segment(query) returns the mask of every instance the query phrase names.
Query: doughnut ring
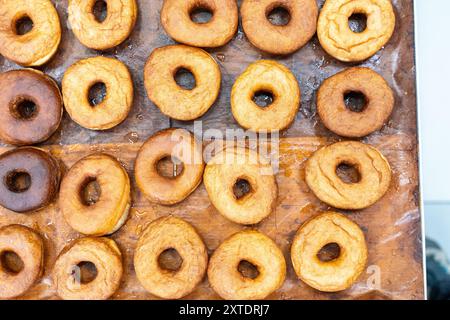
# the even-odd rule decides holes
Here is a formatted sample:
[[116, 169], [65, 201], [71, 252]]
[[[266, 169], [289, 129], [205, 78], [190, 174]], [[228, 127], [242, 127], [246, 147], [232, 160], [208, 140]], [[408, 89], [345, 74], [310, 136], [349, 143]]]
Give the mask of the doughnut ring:
[[[122, 256], [121, 252], [114, 240], [106, 238], [94, 238], [89, 237], [76, 240], [64, 248], [59, 255], [55, 264], [53, 278], [55, 283], [58, 296], [65, 300], [103, 300], [107, 299], [115, 293], [119, 287], [123, 273]], [[82, 266], [85, 262], [95, 265], [96, 275], [92, 281], [84, 281]]]
[[[43, 272], [44, 264], [44, 243], [40, 235], [33, 230], [27, 227], [19, 225], [10, 225], [0, 228], [0, 299], [9, 299], [14, 298], [23, 294], [40, 278]], [[7, 257], [15, 254], [19, 258], [17, 262]]]
[[130, 181], [127, 172], [115, 158], [105, 154], [94, 154], [86, 157], [75, 163], [64, 178], [61, 184], [59, 203], [62, 212], [67, 223], [75, 230], [86, 235], [99, 236], [111, 234], [117, 231], [126, 221], [131, 203], [130, 186]]
[[[261, 60], [251, 64], [238, 78], [232, 87], [231, 98], [231, 107], [233, 115], [237, 122], [243, 127], [256, 132], [286, 129], [294, 120], [300, 105], [300, 89], [297, 80], [290, 70], [285, 66], [274, 61], [266, 60]], [[273, 101], [269, 106], [262, 108], [253, 101], [254, 96], [260, 92], [267, 92], [273, 95]]]
[[[387, 191], [389, 187], [391, 179], [391, 170], [388, 162], [384, 156], [375, 148], [365, 144], [353, 141], [348, 141], [344, 142], [339, 142], [325, 147], [314, 153], [312, 157], [307, 161], [306, 168], [306, 181], [309, 187], [320, 200], [336, 208], [351, 210], [363, 209], [370, 206], [379, 200]], [[338, 176], [336, 170], [342, 164], [348, 165], [357, 169], [359, 176], [359, 181], [352, 183], [346, 183]]]
[[[137, 277], [140, 282], [148, 292], [164, 299], [179, 299], [191, 293], [202, 280], [205, 274], [207, 268], [208, 258], [207, 249], [201, 238], [193, 227], [185, 221], [175, 217], [170, 216], [157, 219], [150, 224], [143, 232], [138, 241], [134, 257], [134, 264]], [[162, 253], [174, 248], [182, 259], [181, 266], [176, 270], [163, 269], [158, 262]]]
[[31, 69], [18, 70], [10, 71], [0, 74], [0, 86], [2, 90], [0, 97], [0, 138], [6, 143], [16, 145], [27, 145], [39, 143], [48, 139], [58, 128], [61, 121], [63, 110], [63, 105], [62, 96], [57, 85], [53, 79], [39, 71]]
[[[175, 129], [173, 128], [160, 131], [148, 139], [142, 146], [138, 154], [135, 164], [135, 177], [137, 185], [149, 201], [156, 203], [166, 205], [172, 205], [181, 202], [191, 194], [198, 186], [201, 183], [204, 167], [202, 151], [202, 145], [189, 131], [182, 129]], [[181, 174], [174, 177], [165, 177], [158, 172], [157, 166], [158, 162], [170, 156], [173, 163], [182, 163], [182, 170]]]
[[[352, 138], [358, 138], [366, 136], [382, 127], [389, 117], [393, 109], [395, 100], [393, 92], [385, 80], [377, 73], [368, 68], [364, 68], [354, 67], [341, 72], [325, 80], [318, 91], [317, 102], [317, 110], [322, 121], [327, 128], [339, 135]], [[360, 112], [354, 112], [347, 108], [345, 102], [345, 95], [354, 92], [364, 95], [365, 103], [364, 109]]]
[[107, 16], [103, 21], [99, 22], [93, 13], [94, 6], [97, 0], [69, 0], [68, 9], [68, 17], [71, 28], [78, 40], [86, 47], [97, 50], [104, 50], [112, 48], [118, 45], [128, 38], [134, 28], [138, 13], [138, 7], [135, 0], [110, 0], [106, 1], [107, 5]]
[[[252, 150], [244, 148], [228, 148], [223, 151], [215, 155], [207, 165], [204, 174], [204, 183], [211, 202], [223, 216], [234, 222], [247, 225], [258, 223], [268, 216], [273, 210], [276, 204], [278, 190], [276, 181], [273, 170], [270, 163], [261, 158], [258, 153]], [[242, 181], [246, 181], [249, 185], [249, 192], [238, 198], [234, 192], [234, 186]]]
[[50, 204], [54, 199], [58, 191], [61, 175], [61, 171], [58, 161], [45, 151], [34, 147], [20, 147], [6, 152], [0, 155], [0, 205], [9, 210], [20, 213], [30, 212], [39, 210]]
[[[114, 127], [123, 122], [132, 108], [133, 100], [133, 84], [131, 76], [126, 66], [118, 60], [101, 56], [99, 56], [78, 61], [67, 69], [62, 80], [62, 91], [65, 107], [71, 118], [80, 125], [91, 130], [106, 130]], [[94, 107], [89, 100], [89, 91], [94, 85], [102, 83], [106, 86], [106, 97]]]
[[[215, 292], [225, 299], [230, 300], [259, 300], [263, 299], [281, 287], [285, 279], [286, 273], [286, 262], [283, 254], [273, 240], [258, 231], [247, 230], [236, 233], [223, 242], [215, 251], [212, 256], [208, 268], [208, 279]], [[244, 260], [257, 268], [258, 274], [255, 278], [247, 277], [240, 273], [239, 266]]]
[[[166, 115], [172, 118], [183, 121], [193, 120], [200, 117], [205, 114], [217, 98], [220, 90], [221, 82], [221, 74], [219, 66], [213, 58], [205, 51], [201, 49], [180, 45], [172, 45], [155, 49], [150, 56], [145, 66], [144, 73], [145, 86], [150, 100]], [[193, 74], [197, 85], [191, 90], [185, 89], [177, 84], [175, 77], [178, 71], [185, 69]]]
[[[327, 0], [324, 5], [320, 13], [318, 23], [317, 32], [320, 43], [326, 52], [337, 59], [346, 62], [357, 62], [362, 61], [372, 56], [384, 46], [390, 40], [395, 28], [395, 14], [390, 0]], [[367, 26], [365, 30], [360, 33], [352, 31], [349, 26], [349, 18], [355, 14], [364, 14], [367, 18]]]
[[[0, 0], [0, 54], [13, 61], [23, 66], [41, 66], [50, 60], [57, 50], [59, 46], [61, 38], [61, 28], [58, 14], [52, 2], [48, 0]], [[28, 32], [23, 34], [18, 30], [17, 26], [24, 19], [28, 19], [32, 21], [32, 29]]]
[[[304, 224], [300, 228], [295, 235], [291, 249], [291, 257], [295, 272], [300, 279], [310, 286], [320, 291], [327, 292], [335, 292], [344, 290], [351, 287], [365, 269], [368, 254], [364, 235], [358, 225], [341, 214], [333, 212], [326, 212], [309, 220]], [[337, 244], [339, 248], [339, 254], [337, 258], [327, 261], [322, 261], [318, 254], [320, 250], [330, 244]]]
[[[241, 11], [243, 29], [247, 37], [252, 44], [263, 51], [273, 54], [282, 55], [293, 53], [302, 47], [313, 37], [316, 32], [318, 13], [318, 7], [315, 0], [299, 0], [295, 1], [289, 0], [244, 0], [241, 6], [240, 13]], [[288, 24], [284, 25], [275, 25], [267, 18], [273, 9], [284, 8], [290, 15], [290, 20]]]
[[[161, 12], [161, 22], [163, 27], [170, 37], [178, 42], [197, 47], [207, 47], [209, 48], [222, 46], [229, 42], [237, 31], [238, 25], [238, 7], [235, 0], [165, 0]], [[197, 23], [192, 20], [191, 14], [200, 9], [204, 9], [212, 14], [212, 18], [206, 23]]]

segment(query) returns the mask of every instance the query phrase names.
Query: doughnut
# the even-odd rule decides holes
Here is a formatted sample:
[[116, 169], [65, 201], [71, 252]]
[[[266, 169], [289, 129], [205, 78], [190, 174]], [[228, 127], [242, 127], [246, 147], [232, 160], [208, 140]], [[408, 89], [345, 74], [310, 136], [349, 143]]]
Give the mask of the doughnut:
[[[294, 120], [300, 105], [300, 89], [297, 81], [295, 77], [289, 69], [283, 65], [275, 61], [265, 60], [261, 60], [251, 64], [238, 78], [232, 87], [231, 98], [231, 107], [233, 115], [236, 120], [242, 127], [257, 132], [275, 130], [282, 130], [288, 127]], [[254, 102], [254, 96], [261, 92], [268, 93], [273, 96], [273, 102], [265, 108], [261, 107]]]
[[42, 275], [44, 266], [44, 243], [40, 235], [33, 230], [27, 227], [19, 225], [9, 225], [0, 228], [0, 299], [9, 299], [17, 297], [25, 293]]
[[[207, 248], [204, 244], [202, 239], [190, 224], [178, 218], [172, 216], [168, 216], [153, 221], [143, 232], [138, 241], [134, 257], [134, 264], [137, 278], [146, 290], [152, 294], [165, 299], [179, 299], [191, 293], [202, 280], [206, 272], [208, 260]], [[169, 250], [175, 250], [182, 259], [181, 265], [175, 270], [165, 268], [159, 263], [161, 255]]]
[[[171, 128], [171, 129], [162, 130], [151, 137], [142, 145], [135, 162], [135, 178], [138, 187], [147, 199], [152, 202], [165, 205], [172, 205], [181, 202], [191, 194], [198, 186], [201, 182], [204, 168], [204, 164], [202, 154], [202, 145], [188, 130]], [[158, 162], [171, 157], [172, 163], [176, 164], [181, 163], [182, 169], [181, 174], [167, 177], [161, 174], [158, 170]]]
[[[67, 69], [62, 80], [62, 91], [65, 107], [71, 118], [80, 125], [91, 130], [106, 130], [114, 127], [123, 122], [132, 108], [133, 100], [133, 84], [131, 76], [126, 66], [118, 60], [101, 56], [89, 58], [78, 61]], [[97, 84], [104, 84], [106, 88], [106, 95], [101, 102], [93, 106], [89, 99], [89, 90]]]
[[[375, 148], [365, 144], [354, 141], [348, 141], [344, 142], [339, 142], [322, 148], [313, 154], [306, 164], [306, 171], [305, 175], [308, 186], [319, 199], [331, 206], [341, 209], [354, 210], [363, 209], [370, 206], [379, 200], [387, 191], [389, 187], [391, 179], [391, 171], [389, 163], [383, 155]], [[338, 176], [337, 171], [340, 165], [350, 166], [357, 170], [358, 174], [358, 181], [354, 182], [347, 182], [343, 180]]]
[[[53, 277], [56, 286], [56, 290], [59, 297], [65, 300], [103, 300], [107, 299], [115, 293], [119, 287], [123, 273], [122, 256], [121, 252], [114, 240], [106, 238], [101, 238], [88, 237], [77, 239], [63, 249], [59, 255], [54, 266]], [[91, 266], [89, 277], [84, 277], [83, 266]]]
[[[240, 9], [243, 29], [250, 42], [256, 47], [268, 53], [279, 55], [284, 55], [292, 53], [304, 46], [313, 36], [316, 32], [318, 13], [318, 7], [315, 0], [299, 0], [295, 1], [289, 0], [244, 0]], [[270, 13], [279, 8], [283, 9], [289, 13], [290, 19], [286, 25], [277, 25], [272, 23], [269, 19]]]
[[[321, 10], [318, 21], [317, 32], [320, 43], [324, 50], [336, 59], [346, 62], [357, 62], [362, 61], [372, 56], [378, 51], [390, 40], [395, 28], [395, 14], [390, 0], [327, 0]], [[367, 28], [362, 32], [355, 32], [350, 29], [349, 24], [349, 19], [356, 14], [363, 14], [367, 19]]]
[[[210, 200], [217, 210], [224, 216], [230, 220], [237, 223], [246, 225], [259, 223], [271, 213], [276, 205], [278, 190], [276, 181], [273, 170], [270, 163], [261, 158], [257, 152], [246, 148], [231, 148], [226, 149], [214, 156], [207, 165], [203, 177], [205, 186]], [[237, 196], [233, 190], [243, 182], [249, 185], [247, 192], [245, 194]]]
[[[294, 269], [298, 277], [304, 282], [310, 286], [320, 291], [327, 292], [335, 292], [344, 290], [351, 287], [365, 269], [368, 254], [364, 235], [358, 225], [341, 214], [333, 212], [325, 212], [305, 222], [297, 232], [294, 238], [291, 249], [291, 257]], [[336, 244], [339, 248], [337, 257], [332, 256], [328, 259], [324, 261], [320, 259], [319, 252], [331, 244]]]
[[[237, 31], [238, 25], [238, 7], [235, 0], [164, 0], [161, 12], [161, 22], [163, 27], [170, 37], [178, 42], [197, 47], [207, 47], [209, 48], [222, 46], [229, 42]], [[205, 23], [195, 23], [190, 15], [199, 10], [204, 10], [211, 13], [211, 19]]]
[[130, 181], [127, 172], [115, 158], [105, 154], [92, 154], [80, 160], [73, 165], [62, 181], [61, 186], [59, 201], [60, 208], [67, 223], [75, 230], [86, 235], [99, 236], [111, 234], [117, 231], [126, 221], [131, 203], [130, 186]]
[[[61, 28], [58, 14], [51, 0], [0, 0], [0, 54], [9, 59], [23, 66], [40, 66], [49, 61], [56, 52], [59, 46], [61, 39]], [[18, 27], [25, 20], [31, 20], [32, 24], [32, 28], [29, 32], [23, 33]]]
[[86, 47], [97, 50], [104, 50], [112, 48], [118, 45], [128, 38], [134, 28], [138, 13], [138, 7], [135, 0], [109, 0], [105, 1], [107, 7], [105, 20], [99, 21], [93, 13], [96, 0], [69, 0], [68, 9], [68, 19], [72, 30], [80, 42]]
[[[368, 68], [354, 67], [341, 72], [325, 80], [318, 91], [317, 100], [317, 108], [319, 116], [326, 127], [335, 133], [342, 136], [353, 138], [358, 138], [366, 136], [380, 129], [388, 119], [394, 107], [394, 95], [392, 90], [384, 79], [377, 73]], [[353, 111], [347, 107], [345, 102], [346, 94], [355, 93], [364, 96], [364, 103], [362, 111]]]
[[[151, 101], [160, 109], [162, 113], [172, 118], [183, 121], [193, 120], [200, 117], [205, 114], [217, 98], [220, 90], [221, 82], [221, 74], [219, 66], [213, 58], [205, 51], [201, 49], [180, 45], [172, 45], [155, 49], [150, 56], [145, 66], [144, 73], [144, 80], [147, 93]], [[184, 69], [192, 73], [195, 79], [196, 84], [192, 90], [186, 89], [178, 85], [175, 79], [177, 72]]]
[[50, 204], [54, 199], [58, 191], [61, 175], [61, 171], [58, 161], [45, 151], [34, 147], [23, 147], [8, 151], [0, 155], [0, 205], [9, 210], [20, 213], [30, 212], [39, 210]]
[[[215, 292], [225, 299], [230, 300], [259, 300], [263, 299], [281, 287], [285, 279], [286, 273], [286, 263], [283, 254], [273, 240], [258, 231], [247, 230], [236, 233], [224, 241], [215, 251], [211, 257], [207, 272], [209, 281]], [[242, 274], [239, 268], [242, 262], [250, 263], [257, 271], [256, 277], [249, 277]]]
[[61, 121], [63, 110], [63, 103], [61, 94], [57, 85], [54, 80], [40, 71], [28, 69], [10, 71], [0, 74], [0, 86], [2, 90], [0, 97], [0, 139], [6, 143], [16, 145], [29, 145], [39, 143], [48, 139], [58, 128]]

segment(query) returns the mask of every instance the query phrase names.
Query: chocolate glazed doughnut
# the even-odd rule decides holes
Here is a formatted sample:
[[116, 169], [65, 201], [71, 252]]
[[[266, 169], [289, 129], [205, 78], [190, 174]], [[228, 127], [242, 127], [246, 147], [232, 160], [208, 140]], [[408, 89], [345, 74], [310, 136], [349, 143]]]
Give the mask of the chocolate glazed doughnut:
[[27, 227], [19, 225], [10, 225], [0, 228], [0, 299], [9, 299], [14, 298], [23, 294], [39, 279], [43, 272], [44, 264], [44, 244], [41, 236], [31, 229]]
[[48, 139], [58, 128], [61, 121], [63, 110], [62, 96], [57, 85], [53, 79], [39, 71], [31, 69], [23, 69], [21, 70], [14, 70], [0, 74], [0, 88], [2, 88], [2, 93], [0, 96], [0, 139], [6, 143], [16, 145], [27, 145], [39, 143]]
[[[318, 12], [318, 8], [316, 0], [244, 0], [241, 6], [240, 10], [242, 18], [242, 23], [245, 34], [251, 43], [258, 48], [268, 53], [281, 55], [293, 53], [306, 44], [312, 37], [316, 31]], [[277, 25], [272, 23], [269, 19], [269, 15], [276, 9], [283, 9], [289, 13], [290, 18], [288, 23], [284, 25]]]
[[0, 205], [10, 210], [21, 213], [35, 211], [40, 209], [51, 203], [55, 197], [58, 190], [61, 174], [60, 168], [57, 160], [53, 158], [50, 154], [40, 149], [32, 147], [22, 147], [7, 152], [0, 155]]

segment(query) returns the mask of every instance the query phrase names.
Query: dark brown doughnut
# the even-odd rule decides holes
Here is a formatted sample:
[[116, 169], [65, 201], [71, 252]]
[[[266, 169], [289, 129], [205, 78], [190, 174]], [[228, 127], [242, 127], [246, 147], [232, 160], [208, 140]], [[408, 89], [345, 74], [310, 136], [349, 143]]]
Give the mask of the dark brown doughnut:
[[0, 74], [0, 87], [2, 91], [0, 98], [0, 139], [9, 144], [18, 145], [26, 145], [35, 144], [47, 140], [58, 128], [62, 117], [63, 107], [62, 97], [57, 85], [50, 77], [39, 71], [28, 69], [14, 70]]
[[58, 190], [61, 173], [58, 162], [48, 153], [40, 149], [32, 147], [23, 147], [3, 153], [0, 157], [0, 205], [10, 210], [21, 213], [39, 210], [52, 202]]

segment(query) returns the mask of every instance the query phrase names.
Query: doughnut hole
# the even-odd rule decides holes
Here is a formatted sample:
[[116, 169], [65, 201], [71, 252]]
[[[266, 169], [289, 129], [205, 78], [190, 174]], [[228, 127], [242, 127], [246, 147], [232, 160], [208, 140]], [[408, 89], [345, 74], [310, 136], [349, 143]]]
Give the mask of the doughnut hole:
[[81, 186], [80, 189], [80, 197], [81, 203], [82, 203], [86, 206], [91, 206], [98, 202], [101, 196], [101, 188], [96, 178], [94, 177], [88, 177]]
[[336, 168], [336, 174], [344, 183], [349, 184], [353, 184], [357, 183], [361, 181], [361, 175], [357, 165], [352, 164], [348, 162], [341, 162]]
[[349, 17], [348, 22], [349, 27], [352, 32], [356, 33], [360, 33], [364, 32], [367, 28], [367, 15], [364, 13], [355, 12]]
[[7, 273], [14, 275], [19, 274], [24, 268], [24, 263], [20, 256], [15, 253], [15, 252], [7, 250], [0, 253], [0, 265], [2, 269], [3, 270]]
[[195, 6], [190, 9], [189, 14], [190, 18], [194, 23], [201, 24], [205, 24], [211, 21], [213, 17], [214, 13], [212, 9], [213, 8], [211, 8], [205, 4], [199, 4]]
[[261, 108], [265, 108], [268, 107], [273, 104], [275, 98], [272, 92], [268, 90], [259, 90], [254, 93], [254, 94], [252, 98], [253, 102], [258, 106]]
[[339, 258], [341, 251], [340, 246], [336, 243], [329, 243], [327, 244], [321, 248], [317, 254], [317, 258], [322, 262], [330, 262], [335, 260]]
[[19, 120], [30, 120], [34, 118], [35, 118], [38, 113], [38, 107], [32, 100], [24, 98], [22, 98], [17, 101], [13, 102], [10, 107], [10, 112], [12, 116]]
[[34, 25], [32, 20], [29, 16], [25, 15], [16, 20], [15, 21], [13, 27], [14, 33], [17, 35], [24, 35], [28, 33], [33, 29]]
[[239, 263], [237, 268], [239, 273], [245, 278], [252, 279], [252, 280], [257, 278], [258, 277], [260, 273], [257, 266], [246, 260], [241, 260]]
[[184, 169], [184, 165], [183, 164], [178, 158], [170, 156], [165, 156], [156, 163], [156, 169], [159, 175], [165, 178], [172, 179], [174, 179], [181, 175]]
[[103, 0], [97, 0], [94, 4], [92, 8], [92, 13], [94, 16], [97, 22], [101, 23], [106, 19], [107, 15], [107, 2]]
[[7, 187], [11, 192], [18, 193], [22, 193], [27, 191], [31, 186], [31, 177], [29, 173], [20, 171], [12, 171], [6, 175], [6, 179], [5, 183]]
[[252, 187], [250, 183], [247, 179], [243, 178], [239, 178], [235, 183], [233, 186], [233, 193], [237, 201], [238, 200], [242, 199], [252, 193], [253, 191]]
[[344, 93], [344, 102], [347, 109], [353, 112], [362, 112], [367, 108], [368, 104], [368, 100], [366, 96], [362, 92], [358, 91], [348, 91]]
[[196, 81], [195, 77], [191, 71], [189, 69], [181, 67], [176, 70], [174, 74], [174, 79], [178, 86], [185, 90], [191, 90], [195, 88], [196, 86]]
[[72, 270], [72, 275], [77, 283], [82, 284], [87, 284], [93, 281], [97, 277], [98, 271], [94, 263], [87, 261], [83, 261], [74, 266]]
[[269, 22], [273, 25], [278, 26], [284, 26], [288, 25], [291, 19], [291, 15], [289, 9], [283, 6], [277, 5], [274, 7], [269, 7], [267, 11], [266, 12], [266, 17]]
[[98, 105], [103, 102], [106, 97], [107, 91], [106, 84], [102, 82], [96, 82], [96, 83], [92, 85], [89, 89], [88, 94], [88, 99], [91, 106], [94, 107]]
[[171, 248], [164, 250], [158, 257], [158, 264], [161, 269], [167, 271], [172, 272], [176, 272], [181, 268], [183, 261], [182, 257], [179, 254], [176, 249], [172, 248]]

